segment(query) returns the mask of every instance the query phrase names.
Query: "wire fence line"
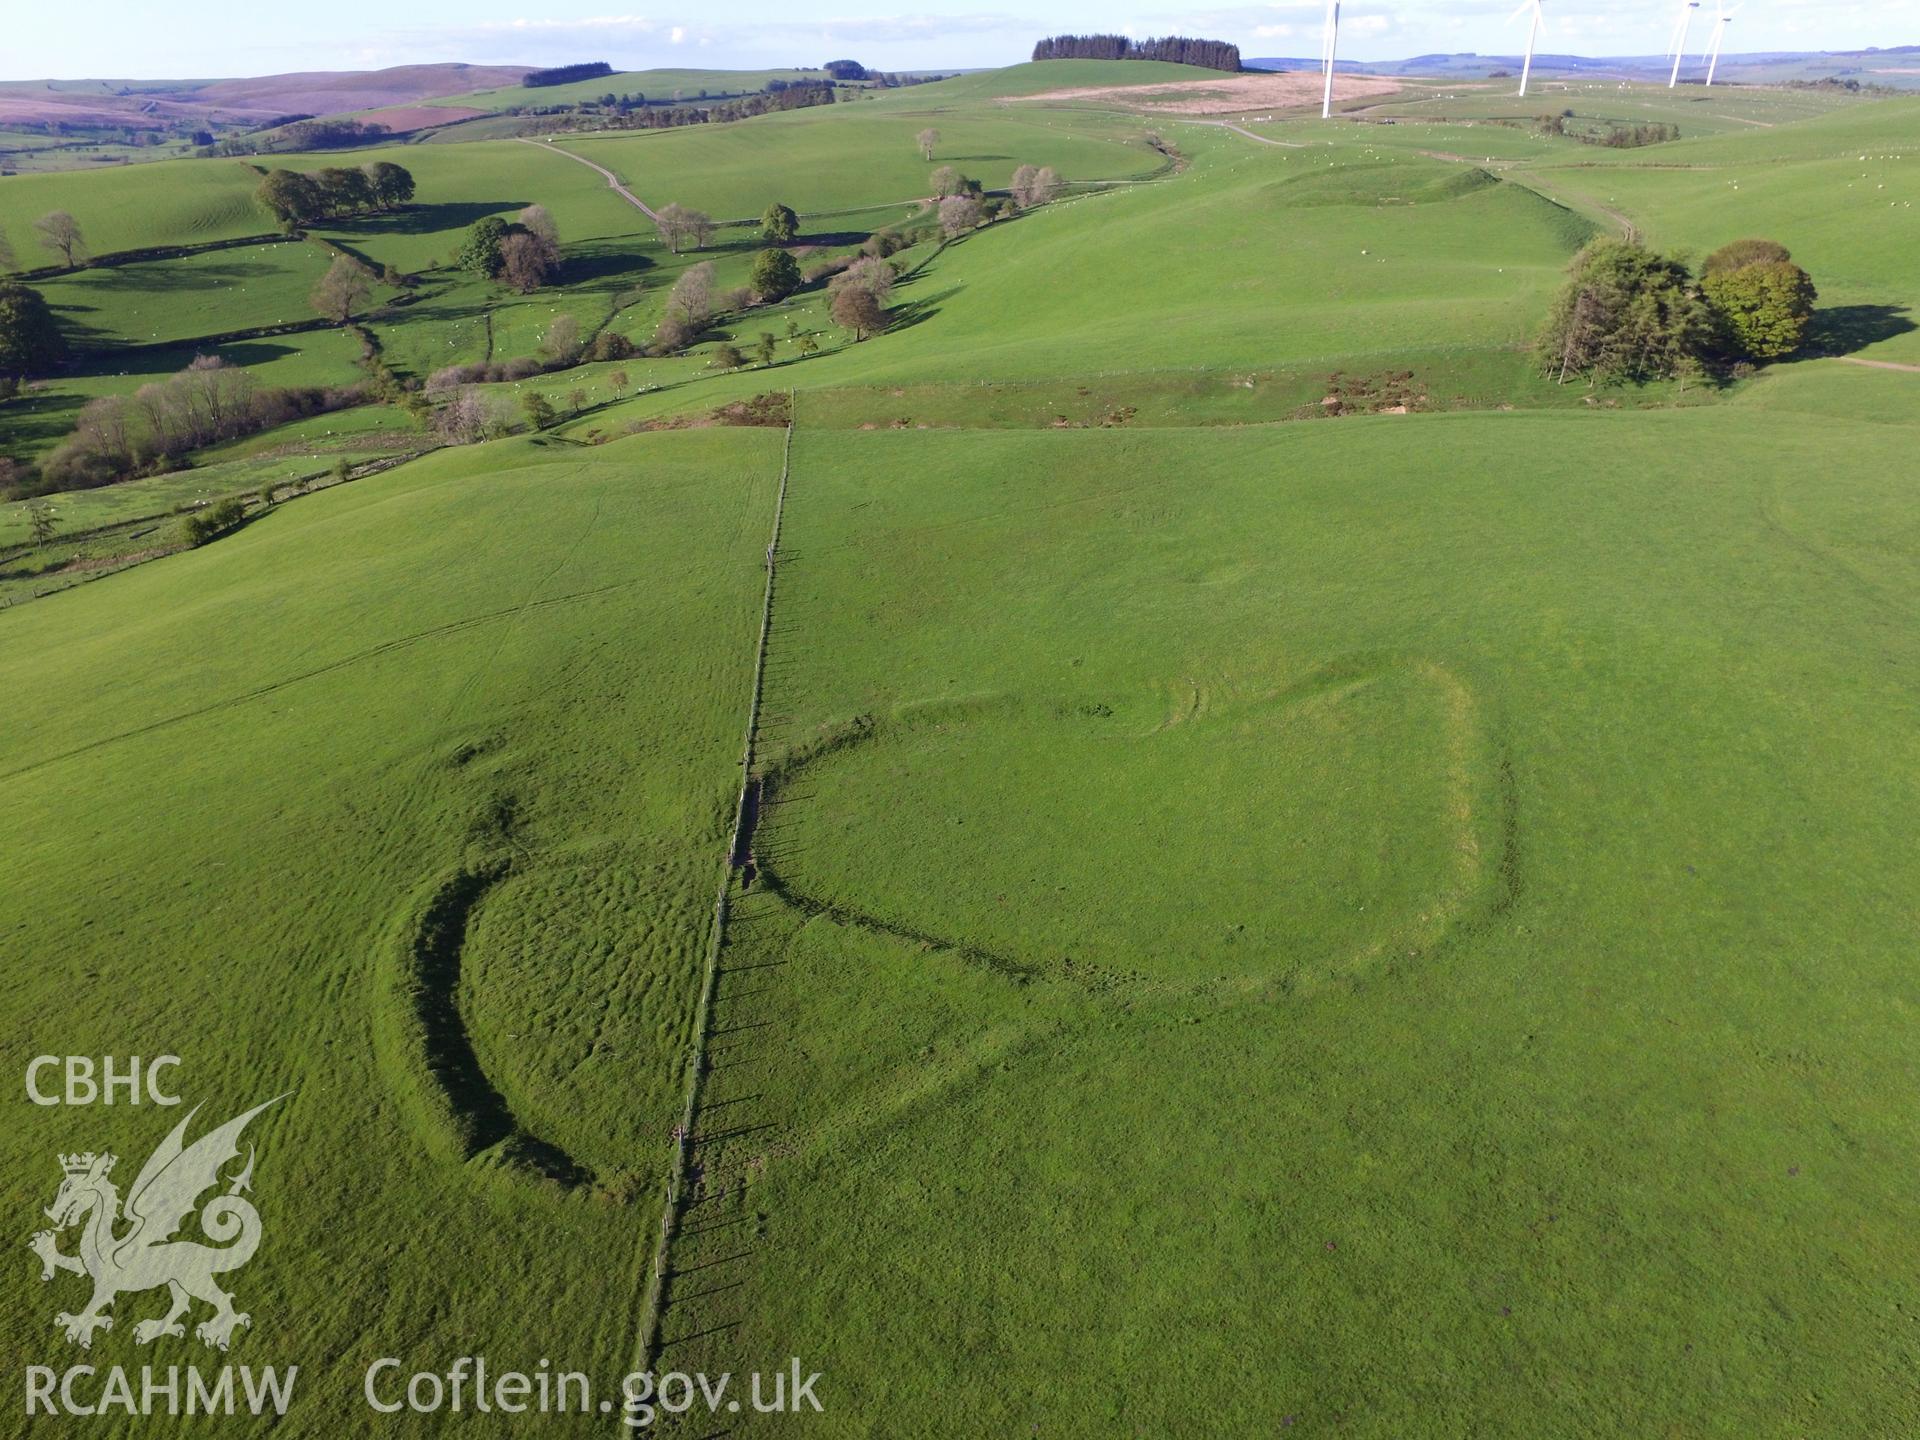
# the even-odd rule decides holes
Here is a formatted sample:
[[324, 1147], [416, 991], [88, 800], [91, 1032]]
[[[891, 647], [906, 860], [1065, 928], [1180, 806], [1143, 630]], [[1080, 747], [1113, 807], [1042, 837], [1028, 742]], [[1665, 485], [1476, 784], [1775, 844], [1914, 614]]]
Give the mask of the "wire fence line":
[[694, 1045], [688, 1064], [682, 1113], [675, 1135], [674, 1154], [665, 1189], [661, 1221], [638, 1329], [637, 1356], [640, 1370], [650, 1370], [658, 1356], [670, 1252], [678, 1231], [693, 1146], [694, 1126], [706, 1073], [712, 1013], [733, 879], [745, 853], [743, 842], [751, 811], [757, 735], [764, 693], [778, 552], [791, 467], [794, 395], [788, 392], [789, 419], [784, 436], [782, 463], [770, 538], [765, 557], [765, 585], [757, 648], [740, 764], [741, 775], [735, 814], [717, 884], [713, 919], [694, 1024]]

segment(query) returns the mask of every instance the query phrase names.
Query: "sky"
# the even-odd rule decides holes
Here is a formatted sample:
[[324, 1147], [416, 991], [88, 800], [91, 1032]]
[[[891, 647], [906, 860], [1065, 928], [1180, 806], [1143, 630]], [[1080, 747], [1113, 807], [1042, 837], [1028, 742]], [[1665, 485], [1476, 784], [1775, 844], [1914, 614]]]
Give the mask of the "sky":
[[[1246, 56], [1316, 56], [1325, 0], [1183, 9], [1176, 0], [1059, 4], [1015, 14], [983, 0], [937, 0], [908, 9], [884, 0], [663, 0], [656, 9], [620, 9], [627, 0], [331, 0], [317, 5], [255, 0], [93, 0], [83, 8], [5, 0], [13, 14], [0, 37], [0, 78], [201, 78], [448, 61], [548, 64], [604, 59], [620, 70], [656, 67], [745, 68], [810, 64], [846, 57], [886, 70], [984, 68], [1026, 59], [1035, 38], [1060, 31], [1198, 35], [1236, 42]], [[1522, 23], [1509, 20], [1514, 0], [1342, 0], [1342, 58], [1385, 60], [1432, 52], [1515, 53]], [[1744, 0], [1729, 32], [1726, 51], [1840, 49], [1920, 43], [1920, 0]], [[1540, 50], [1594, 55], [1658, 53], [1665, 49], [1678, 0], [1544, 0], [1548, 23]], [[1704, 0], [1703, 14], [1726, 0]]]

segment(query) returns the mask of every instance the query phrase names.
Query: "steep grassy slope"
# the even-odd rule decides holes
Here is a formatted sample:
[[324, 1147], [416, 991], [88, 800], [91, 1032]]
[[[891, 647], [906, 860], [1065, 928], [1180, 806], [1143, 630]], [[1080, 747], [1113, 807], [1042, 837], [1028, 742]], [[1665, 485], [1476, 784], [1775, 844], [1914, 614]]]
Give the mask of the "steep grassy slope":
[[[287, 1433], [334, 1436], [380, 1425], [357, 1401], [360, 1366], [377, 1354], [437, 1366], [445, 1336], [503, 1355], [520, 1347], [530, 1313], [552, 1317], [538, 1351], [610, 1385], [625, 1368], [652, 1239], [747, 692], [764, 544], [782, 447], [779, 432], [735, 430], [646, 438], [592, 454], [519, 442], [444, 455], [294, 504], [207, 548], [5, 613], [0, 620], [0, 672], [15, 703], [0, 751], [9, 875], [0, 914], [12, 956], [8, 1053], [179, 1053], [182, 1090], [224, 1117], [275, 1093], [289, 1096], [261, 1124], [255, 1190], [269, 1238], [240, 1281], [251, 1363], [300, 1364], [304, 1393]], [[7, 1128], [7, 1204], [37, 1214], [58, 1181], [55, 1150], [114, 1148], [130, 1172], [161, 1137], [152, 1110], [30, 1111]], [[9, 1347], [49, 1332], [53, 1290], [14, 1287], [0, 1308]], [[135, 1363], [132, 1296], [91, 1356]]]
[[38, 244], [32, 221], [51, 211], [64, 210], [75, 216], [95, 253], [169, 245], [186, 245], [271, 232], [273, 226], [250, 199], [260, 176], [240, 161], [181, 160], [118, 168], [110, 172], [88, 171], [17, 175], [0, 179], [0, 224], [23, 267], [59, 263]]

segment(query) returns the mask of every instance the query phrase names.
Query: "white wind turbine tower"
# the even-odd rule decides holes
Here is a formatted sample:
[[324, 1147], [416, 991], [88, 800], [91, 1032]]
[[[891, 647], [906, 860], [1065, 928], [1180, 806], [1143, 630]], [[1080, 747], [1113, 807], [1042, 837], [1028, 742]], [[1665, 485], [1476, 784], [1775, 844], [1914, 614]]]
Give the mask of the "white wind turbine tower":
[[1705, 58], [1708, 63], [1705, 85], [1712, 86], [1726, 28], [1740, 7], [1726, 8], [1723, 0], [1716, 0], [1716, 13], [1711, 40]]
[[1328, 0], [1323, 36], [1323, 119], [1330, 118], [1332, 89], [1334, 80], [1340, 0]]
[[1670, 43], [1670, 51], [1673, 62], [1668, 88], [1676, 88], [1679, 69], [1682, 61], [1693, 10], [1699, 8], [1700, 0], [1683, 0]]
[[1523, 97], [1527, 94], [1530, 76], [1531, 65], [1539, 32], [1544, 23], [1540, 0], [1521, 0], [1521, 4], [1510, 17], [1510, 22], [1531, 10], [1531, 18], [1527, 45], [1518, 95]]

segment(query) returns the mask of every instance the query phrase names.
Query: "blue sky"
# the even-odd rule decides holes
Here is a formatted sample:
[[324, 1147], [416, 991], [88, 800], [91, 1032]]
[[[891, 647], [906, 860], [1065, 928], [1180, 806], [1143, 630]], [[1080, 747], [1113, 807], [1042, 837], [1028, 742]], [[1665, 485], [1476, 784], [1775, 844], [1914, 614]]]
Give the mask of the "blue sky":
[[[624, 0], [338, 0], [303, 5], [261, 0], [100, 0], [73, 8], [24, 1], [11, 9], [0, 57], [0, 78], [83, 77], [206, 77], [443, 61], [555, 63], [602, 58], [623, 69], [664, 65], [720, 68], [812, 63], [846, 55], [888, 70], [989, 66], [1024, 59], [1035, 37], [1059, 31], [1118, 30], [1139, 35], [1185, 33], [1233, 40], [1246, 55], [1314, 55], [1324, 1], [1192, 8], [1151, 0], [1143, 6], [1068, 4], [1017, 14], [968, 0], [899, 8], [883, 0], [661, 0], [659, 9], [635, 10]], [[1520, 25], [1507, 22], [1515, 0], [1344, 0], [1342, 54], [1383, 60], [1432, 51], [1513, 52]], [[1836, 49], [1920, 43], [1920, 0], [1747, 0], [1729, 33], [1727, 50]], [[1545, 0], [1549, 23], [1541, 49], [1589, 54], [1655, 54], [1665, 47], [1675, 0]]]

